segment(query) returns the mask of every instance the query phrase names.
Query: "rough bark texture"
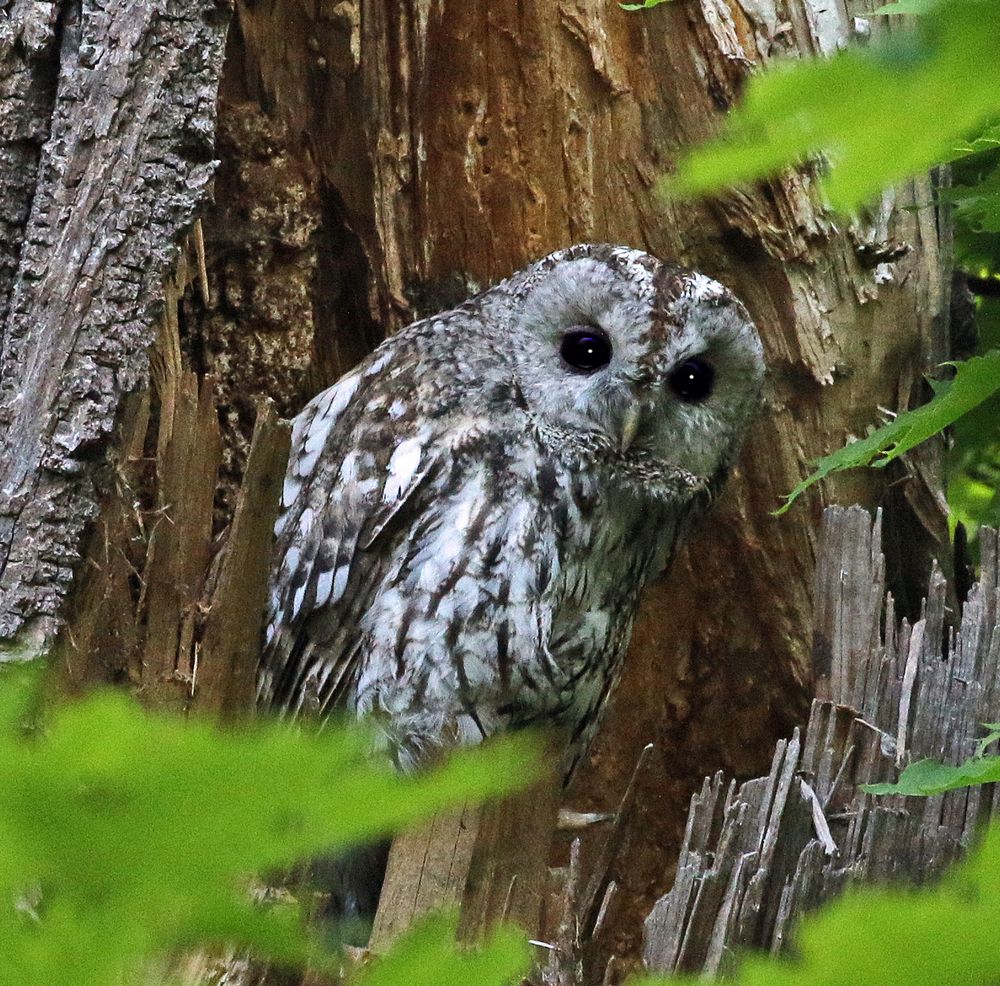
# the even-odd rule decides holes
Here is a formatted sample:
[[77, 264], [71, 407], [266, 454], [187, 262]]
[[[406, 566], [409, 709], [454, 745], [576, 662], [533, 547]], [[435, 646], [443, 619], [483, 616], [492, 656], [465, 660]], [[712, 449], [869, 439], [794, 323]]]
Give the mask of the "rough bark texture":
[[994, 785], [956, 790], [929, 798], [873, 797], [858, 790], [858, 785], [894, 780], [901, 766], [925, 757], [957, 765], [973, 755], [982, 722], [993, 722], [1000, 711], [1000, 638], [996, 531], [982, 531], [983, 561], [980, 581], [969, 591], [956, 632], [945, 632], [945, 579], [935, 569], [921, 619], [897, 624], [891, 596], [885, 597], [885, 561], [880, 549], [881, 526], [860, 509], [828, 513], [820, 552], [814, 641], [825, 699], [814, 700], [807, 729], [776, 745], [770, 773], [737, 787], [717, 773], [693, 796], [674, 887], [657, 902], [645, 923], [644, 959], [652, 971], [730, 972], [738, 950], [750, 947], [777, 951], [788, 945], [797, 919], [853, 882], [929, 881], [967, 848], [1000, 804]]
[[13, 651], [31, 654], [50, 644], [79, 553], [83, 526], [95, 515], [97, 495], [94, 484], [124, 394], [144, 384], [161, 282], [174, 261], [178, 235], [193, 222], [213, 172], [216, 96], [229, 11], [221, 0], [171, 0], [162, 4], [115, 0], [84, 0], [82, 4], [5, 3], [0, 117], [4, 122], [0, 213], [4, 218], [4, 252], [0, 260], [0, 495], [0, 641], [18, 637]]

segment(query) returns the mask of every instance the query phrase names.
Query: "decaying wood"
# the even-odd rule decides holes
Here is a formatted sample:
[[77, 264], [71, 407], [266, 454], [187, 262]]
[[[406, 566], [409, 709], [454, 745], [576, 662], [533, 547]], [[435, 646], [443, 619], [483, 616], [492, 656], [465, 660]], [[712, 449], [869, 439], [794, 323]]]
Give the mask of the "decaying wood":
[[383, 889], [369, 944], [370, 950], [379, 955], [419, 919], [436, 910], [458, 907], [463, 897], [474, 847], [480, 826], [480, 810], [478, 806], [466, 806], [458, 811], [440, 814], [424, 826], [396, 837], [390, 851]]
[[932, 798], [873, 797], [858, 790], [859, 785], [893, 779], [904, 764], [925, 756], [955, 764], [973, 755], [982, 724], [1000, 716], [1000, 626], [997, 622], [998, 534], [984, 529], [982, 575], [964, 604], [959, 627], [949, 631], [945, 622], [946, 582], [935, 569], [920, 620], [896, 622], [892, 597], [885, 594], [885, 565], [881, 550], [881, 517], [872, 526], [867, 512], [856, 508], [826, 512], [818, 564], [814, 640], [824, 698], [814, 701], [806, 730], [777, 745], [769, 775], [738, 785], [716, 773], [692, 799], [673, 889], [658, 901], [646, 921], [644, 957], [650, 970], [718, 973], [730, 968], [736, 950], [747, 947], [776, 951], [787, 945], [799, 917], [853, 882], [907, 881], [917, 883], [932, 879], [970, 843], [983, 821], [1000, 807], [1000, 794], [990, 787], [953, 791]]
[[0, 214], [4, 216], [3, 254], [0, 258], [0, 540], [0, 640], [7, 656], [31, 656], [50, 645], [80, 552], [81, 533], [97, 511], [95, 481], [124, 395], [144, 385], [163, 279], [173, 265], [179, 234], [192, 223], [213, 175], [216, 98], [230, 7], [221, 0], [170, 0], [164, 3], [100, 0], [65, 5], [19, 0], [3, 4], [0, 46], [0, 118], [3, 122]]
[[167, 282], [165, 311], [151, 356], [152, 389], [135, 393], [122, 409], [120, 455], [114, 465], [114, 484], [105, 495], [85, 548], [85, 561], [56, 651], [67, 684], [75, 689], [100, 680], [127, 681], [149, 706], [186, 712], [193, 707], [228, 716], [251, 712], [273, 530], [288, 449], [289, 431], [266, 402], [260, 404], [251, 449], [232, 523], [218, 536], [212, 531], [221, 460], [221, 439], [212, 378], [200, 380], [184, 365], [179, 348], [177, 309], [182, 288], [199, 276], [197, 264], [188, 265], [185, 251], [175, 277]]
[[200, 708], [230, 715], [247, 714], [254, 704], [257, 663], [264, 614], [267, 579], [271, 561], [271, 535], [288, 455], [290, 428], [286, 423], [278, 421], [270, 404], [260, 403], [248, 459], [237, 500], [235, 513], [221, 557], [221, 568], [217, 582], [213, 587], [202, 638], [196, 694]]
[[484, 807], [466, 805], [462, 810], [441, 814], [426, 825], [396, 837], [390, 852], [388, 867], [369, 947], [376, 953], [384, 951], [403, 932], [421, 918], [444, 907], [460, 907], [459, 939], [468, 942], [480, 941], [501, 920], [511, 921], [530, 934], [540, 926], [549, 886], [548, 861], [557, 820], [561, 783], [554, 773], [550, 773], [524, 792]]
[[548, 885], [548, 862], [561, 792], [561, 779], [553, 772], [525, 791], [482, 809], [477, 836], [470, 861], [461, 907], [458, 935], [461, 940], [472, 942], [481, 941], [499, 921], [507, 920], [526, 930], [537, 928], [541, 919]]

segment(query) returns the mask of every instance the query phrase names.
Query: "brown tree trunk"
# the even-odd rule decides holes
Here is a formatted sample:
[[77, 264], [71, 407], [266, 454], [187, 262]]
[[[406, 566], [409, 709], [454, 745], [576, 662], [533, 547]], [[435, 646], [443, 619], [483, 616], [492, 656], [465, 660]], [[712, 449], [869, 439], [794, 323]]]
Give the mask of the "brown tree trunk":
[[[706, 203], [666, 203], [654, 191], [685, 145], [713, 134], [751, 72], [779, 56], [833, 52], [879, 0], [680, 0], [637, 15], [603, 0], [497, 0], [485, 3], [363, 0], [242, 0], [229, 31], [212, 146], [225, 10], [209, 0], [169, 0], [169, 19], [144, 2], [86, 2], [59, 15], [50, 3], [7, 3], [22, 18], [15, 42], [0, 41], [3, 112], [18, 122], [2, 151], [5, 245], [0, 270], [12, 285], [0, 353], [0, 631], [11, 654], [47, 648], [68, 613], [60, 647], [70, 681], [125, 676], [157, 702], [234, 708], [247, 689], [227, 689], [203, 611], [228, 597], [212, 555], [237, 503], [259, 397], [270, 396], [287, 415], [360, 358], [386, 333], [455, 301], [553, 248], [584, 239], [624, 242], [719, 277], [747, 303], [764, 336], [769, 361], [768, 402], [726, 495], [644, 607], [624, 681], [588, 766], [567, 799], [573, 808], [613, 809], [644, 745], [653, 743], [634, 798], [634, 835], [616, 862], [597, 955], [635, 955], [648, 904], [668, 886], [688, 799], [704, 775], [721, 768], [742, 777], [765, 770], [775, 741], [808, 713], [815, 529], [823, 502], [840, 500], [884, 507], [889, 584], [904, 608], [918, 601], [931, 555], [948, 555], [939, 465], [934, 447], [898, 469], [845, 475], [780, 519], [769, 515], [812, 458], [865, 431], [881, 407], [896, 411], [920, 397], [920, 373], [947, 355], [949, 240], [926, 177], [905, 184], [850, 223], [825, 211], [809, 169]], [[255, 483], [269, 488], [282, 438], [265, 436]], [[172, 245], [198, 214], [203, 223], [186, 248], [189, 270], [171, 272]], [[159, 332], [157, 372], [150, 400], [144, 353]], [[161, 323], [153, 315], [166, 275], [178, 276]], [[218, 157], [214, 203], [201, 195]], [[599, 840], [584, 839], [582, 869]], [[119, 46], [96, 58], [113, 33]], [[212, 504], [216, 459], [222, 480]]]

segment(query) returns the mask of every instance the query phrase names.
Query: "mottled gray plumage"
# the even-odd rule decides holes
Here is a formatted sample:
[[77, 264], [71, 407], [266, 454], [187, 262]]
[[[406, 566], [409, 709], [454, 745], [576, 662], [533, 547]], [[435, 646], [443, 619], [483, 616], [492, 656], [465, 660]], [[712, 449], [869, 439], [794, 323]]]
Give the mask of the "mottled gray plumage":
[[[366, 361], [312, 401], [295, 421], [280, 518], [260, 690], [261, 702], [295, 714], [305, 704], [324, 715], [339, 710], [380, 716], [404, 766], [420, 760], [429, 746], [476, 741], [494, 731], [536, 722], [562, 724], [570, 735], [568, 769], [585, 749], [621, 667], [641, 589], [666, 566], [679, 539], [719, 486], [734, 459], [758, 400], [763, 373], [761, 342], [743, 306], [719, 283], [623, 247], [580, 245], [552, 254], [451, 311], [417, 322], [384, 342]], [[565, 332], [580, 325], [602, 334], [612, 346], [610, 363], [589, 373], [569, 366], [559, 351]], [[676, 366], [696, 356], [714, 369], [714, 390], [702, 400], [683, 401], [669, 384]]]

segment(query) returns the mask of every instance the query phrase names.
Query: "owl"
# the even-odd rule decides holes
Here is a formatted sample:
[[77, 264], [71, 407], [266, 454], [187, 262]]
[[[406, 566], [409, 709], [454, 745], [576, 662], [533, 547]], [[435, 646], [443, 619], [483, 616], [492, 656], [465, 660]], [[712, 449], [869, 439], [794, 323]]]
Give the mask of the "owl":
[[545, 723], [563, 730], [568, 775], [586, 749], [619, 675], [643, 587], [665, 569], [679, 542], [718, 490], [738, 452], [760, 398], [764, 366], [760, 339], [744, 307], [721, 283], [622, 246], [583, 244], [553, 253], [450, 311], [417, 322], [388, 339], [354, 370], [310, 402], [294, 421], [291, 454], [283, 489], [259, 689], [260, 703], [288, 714], [339, 712], [376, 718], [402, 769], [412, 769], [444, 746], [477, 742], [498, 731]]

